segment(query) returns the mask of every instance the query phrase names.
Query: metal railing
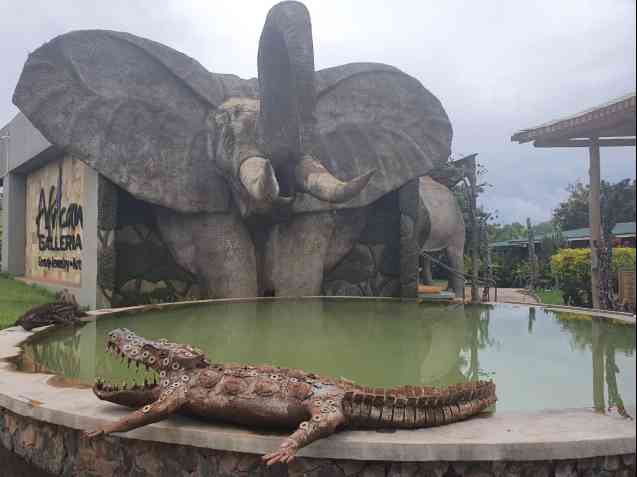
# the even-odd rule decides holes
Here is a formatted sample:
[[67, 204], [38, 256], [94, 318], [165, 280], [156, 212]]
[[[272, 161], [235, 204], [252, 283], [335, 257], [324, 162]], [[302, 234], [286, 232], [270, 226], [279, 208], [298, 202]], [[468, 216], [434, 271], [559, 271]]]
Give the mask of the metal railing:
[[[465, 290], [467, 283], [473, 284], [473, 279], [472, 275], [460, 271], [449, 266], [425, 252], [420, 252], [420, 256], [426, 256], [430, 260], [457, 277], [462, 278], [465, 282], [462, 295], [463, 301], [466, 299], [466, 292]], [[495, 280], [491, 279], [478, 277], [476, 285], [477, 284], [489, 289], [488, 294], [488, 299], [490, 299], [490, 288], [494, 288], [494, 301], [498, 301], [498, 289]]]

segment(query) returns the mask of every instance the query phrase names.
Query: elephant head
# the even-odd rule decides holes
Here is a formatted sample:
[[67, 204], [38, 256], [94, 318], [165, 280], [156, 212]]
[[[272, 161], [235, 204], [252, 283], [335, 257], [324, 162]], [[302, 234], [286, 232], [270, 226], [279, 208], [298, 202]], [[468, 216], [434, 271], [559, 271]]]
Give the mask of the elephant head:
[[244, 80], [232, 75], [208, 73], [197, 61], [164, 45], [125, 33], [97, 30], [71, 32], [53, 39], [29, 55], [12, 100], [50, 142], [88, 163], [107, 178], [140, 199], [179, 212], [229, 213], [235, 204], [243, 214], [269, 213], [278, 207], [301, 212], [365, 206], [412, 179], [423, 175], [448, 157], [452, 129], [441, 104], [418, 81], [390, 66], [368, 63], [350, 64], [315, 72], [310, 15], [302, 4], [288, 0], [273, 7], [267, 17], [259, 43], [258, 80]]

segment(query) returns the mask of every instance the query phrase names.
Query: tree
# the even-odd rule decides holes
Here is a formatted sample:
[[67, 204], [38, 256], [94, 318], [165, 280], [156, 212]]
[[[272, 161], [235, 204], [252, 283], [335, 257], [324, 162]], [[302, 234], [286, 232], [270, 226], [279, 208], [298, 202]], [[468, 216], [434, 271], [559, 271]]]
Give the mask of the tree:
[[[625, 179], [616, 183], [610, 183], [602, 180], [600, 191], [602, 202], [601, 216], [608, 225], [620, 222], [635, 221], [636, 213], [636, 181], [629, 179]], [[560, 203], [553, 213], [553, 223], [560, 226], [561, 230], [570, 230], [589, 226], [589, 197], [590, 187], [580, 182], [567, 185], [569, 196], [566, 201]]]

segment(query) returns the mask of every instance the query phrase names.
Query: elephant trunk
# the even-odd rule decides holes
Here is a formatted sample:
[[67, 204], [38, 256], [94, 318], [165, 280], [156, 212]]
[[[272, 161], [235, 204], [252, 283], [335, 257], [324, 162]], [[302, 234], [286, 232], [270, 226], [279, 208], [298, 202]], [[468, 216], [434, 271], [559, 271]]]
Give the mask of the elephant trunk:
[[358, 195], [368, 183], [375, 171], [374, 169], [349, 181], [345, 182], [340, 180], [330, 173], [322, 164], [306, 154], [297, 165], [295, 171], [295, 178], [298, 186], [305, 192], [321, 200], [333, 203], [339, 203], [348, 201]]
[[255, 165], [255, 169], [269, 174], [256, 180], [253, 172], [248, 173], [246, 168], [247, 179], [241, 182], [253, 183], [252, 189], [257, 196], [274, 197], [279, 195], [279, 184], [285, 195], [293, 195], [295, 190], [301, 190], [320, 200], [336, 203], [348, 201], [359, 193], [368, 183], [374, 171], [369, 172], [348, 182], [343, 182], [330, 173], [325, 167], [311, 156], [317, 150], [316, 137], [316, 89], [311, 21], [306, 6], [296, 1], [283, 1], [272, 8], [267, 16], [259, 42], [258, 65], [260, 98], [259, 131], [262, 138], [261, 149], [274, 165], [278, 177], [273, 177], [271, 166]]

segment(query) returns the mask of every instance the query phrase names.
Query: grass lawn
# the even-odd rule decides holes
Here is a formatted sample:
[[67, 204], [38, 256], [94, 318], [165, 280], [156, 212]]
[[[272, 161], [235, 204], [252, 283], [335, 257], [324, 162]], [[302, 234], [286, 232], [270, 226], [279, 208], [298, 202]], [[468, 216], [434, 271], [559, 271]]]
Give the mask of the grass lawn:
[[559, 290], [536, 290], [535, 293], [540, 299], [542, 303], [549, 304], [560, 305], [564, 305], [562, 294]]
[[54, 294], [40, 287], [31, 286], [15, 280], [5, 275], [0, 275], [0, 329], [12, 326], [19, 317], [28, 309], [36, 305], [54, 301]]

